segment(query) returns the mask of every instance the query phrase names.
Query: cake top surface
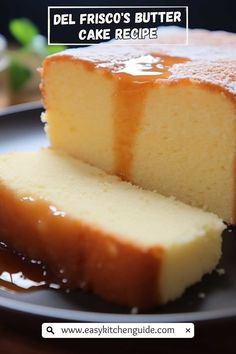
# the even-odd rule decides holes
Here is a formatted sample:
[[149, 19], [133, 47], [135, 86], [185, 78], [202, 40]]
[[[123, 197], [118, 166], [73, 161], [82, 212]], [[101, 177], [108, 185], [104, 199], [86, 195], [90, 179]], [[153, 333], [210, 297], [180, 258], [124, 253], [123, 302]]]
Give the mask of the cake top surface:
[[[200, 29], [193, 29], [189, 30], [189, 45], [184, 45], [186, 33], [184, 28], [170, 26], [172, 27], [159, 27], [160, 39], [158, 44], [153, 44], [153, 41], [147, 40], [138, 41], [138, 45], [135, 45], [134, 41], [127, 41], [123, 44], [105, 43], [84, 48], [69, 49], [53, 56], [64, 55], [92, 63], [96, 68], [107, 69], [115, 74], [121, 75], [122, 73], [137, 77], [146, 77], [142, 81], [146, 80], [147, 76], [152, 80], [157, 80], [168, 79], [168, 81], [173, 81], [183, 79], [191, 79], [195, 81], [204, 82], [219, 86], [236, 96], [236, 34], [222, 31], [211, 31]], [[161, 38], [163, 43], [174, 43], [167, 45], [160, 43]]]

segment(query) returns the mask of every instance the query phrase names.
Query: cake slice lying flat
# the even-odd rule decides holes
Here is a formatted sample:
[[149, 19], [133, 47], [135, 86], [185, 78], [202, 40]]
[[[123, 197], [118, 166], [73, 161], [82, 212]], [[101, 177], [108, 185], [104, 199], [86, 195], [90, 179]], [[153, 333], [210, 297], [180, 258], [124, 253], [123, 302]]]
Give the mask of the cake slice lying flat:
[[[227, 222], [236, 222], [235, 152], [236, 148], [236, 35], [224, 32], [212, 32], [201, 30], [189, 30], [189, 46], [170, 46], [152, 45], [147, 41], [140, 45], [124, 45], [108, 44], [79, 49], [71, 49], [47, 58], [44, 63], [42, 71], [42, 91], [47, 112], [44, 118], [47, 122], [48, 135], [53, 147], [62, 149], [66, 152], [85, 161], [150, 190], [156, 190], [167, 197], [172, 195], [186, 203], [206, 209], [217, 214]], [[185, 30], [176, 27], [166, 29], [166, 40], [185, 42]]]
[[212, 271], [218, 262], [221, 252], [221, 233], [224, 228], [222, 221], [214, 215], [151, 192], [142, 190], [116, 177], [110, 176], [98, 169], [72, 158], [51, 150], [43, 150], [35, 153], [16, 153], [0, 156], [0, 240], [5, 242], [18, 251], [32, 258], [46, 262], [57, 278], [64, 278], [70, 287], [87, 287], [108, 300], [118, 304], [133, 306], [147, 307], [167, 302], [180, 296], [188, 286], [200, 280], [204, 274]]

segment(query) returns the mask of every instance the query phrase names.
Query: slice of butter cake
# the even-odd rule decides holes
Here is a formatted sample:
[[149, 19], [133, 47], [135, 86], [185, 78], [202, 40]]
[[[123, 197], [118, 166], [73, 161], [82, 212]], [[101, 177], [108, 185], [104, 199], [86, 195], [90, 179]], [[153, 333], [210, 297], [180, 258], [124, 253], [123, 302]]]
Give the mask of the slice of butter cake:
[[147, 41], [143, 41], [142, 45], [127, 45], [105, 44], [79, 49], [70, 49], [59, 54], [48, 57], [43, 64], [42, 73], [42, 91], [47, 112], [44, 118], [47, 122], [48, 135], [53, 147], [61, 149], [68, 153], [147, 189], [156, 190], [162, 194], [169, 196], [173, 195], [191, 205], [202, 207], [217, 214], [227, 222], [236, 222], [235, 156], [236, 142], [236, 35], [231, 33], [189, 30], [189, 45], [180, 45], [185, 39], [185, 29], [175, 28], [164, 29], [165, 41], [168, 42], [168, 37], [179, 45], [152, 45]]
[[218, 262], [221, 254], [221, 234], [225, 224], [216, 216], [149, 191], [145, 191], [127, 182], [123, 182], [120, 178], [108, 175], [99, 169], [55, 151], [46, 149], [39, 152], [25, 153], [14, 153], [0, 156], [0, 239], [19, 252], [33, 259], [39, 259], [46, 263], [54, 273], [56, 278], [61, 279], [71, 287], [85, 287], [114, 303], [132, 306], [148, 307], [164, 303], [180, 296], [188, 286], [200, 280], [204, 274], [212, 271]]

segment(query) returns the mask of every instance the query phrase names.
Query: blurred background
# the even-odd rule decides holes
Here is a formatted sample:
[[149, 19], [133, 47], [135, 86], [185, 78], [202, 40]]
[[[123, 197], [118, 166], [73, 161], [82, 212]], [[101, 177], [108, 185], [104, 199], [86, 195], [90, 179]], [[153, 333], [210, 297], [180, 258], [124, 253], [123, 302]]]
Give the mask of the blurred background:
[[[37, 100], [41, 99], [38, 87], [39, 81], [39, 74], [36, 69], [39, 67], [44, 57], [54, 52], [64, 49], [62, 46], [47, 46], [47, 6], [59, 5], [70, 6], [68, 5], [85, 6], [120, 6], [124, 5], [137, 6], [143, 6], [148, 5], [145, 1], [94, 1], [90, 1], [34, 0], [1, 0], [0, 7], [0, 109], [15, 104]], [[190, 28], [205, 28], [211, 30], [224, 30], [232, 32], [236, 32], [236, 22], [235, 18], [236, 6], [236, 0], [227, 0], [221, 1], [207, 0], [198, 0], [186, 1], [182, 0], [158, 1], [149, 0], [148, 6], [172, 6], [189, 5], [189, 24]]]

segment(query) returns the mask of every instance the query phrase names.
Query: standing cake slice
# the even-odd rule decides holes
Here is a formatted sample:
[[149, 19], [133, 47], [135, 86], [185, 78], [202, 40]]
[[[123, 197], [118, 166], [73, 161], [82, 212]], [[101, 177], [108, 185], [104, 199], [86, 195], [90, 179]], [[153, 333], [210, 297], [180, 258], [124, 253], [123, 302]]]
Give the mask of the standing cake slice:
[[[236, 117], [236, 35], [224, 32], [212, 32], [201, 30], [189, 30], [189, 46], [174, 45], [170, 46], [152, 45], [147, 40], [141, 45], [127, 45], [105, 44], [79, 49], [70, 49], [59, 54], [48, 57], [43, 64], [42, 73], [42, 91], [46, 108], [47, 131], [52, 147], [64, 150], [69, 154], [135, 183], [146, 189], [156, 190], [167, 197], [173, 195], [186, 203], [212, 211], [228, 222], [236, 222], [236, 185], [235, 181]], [[172, 42], [185, 38], [185, 30], [176, 27], [167, 29], [165, 38], [171, 37]]]

